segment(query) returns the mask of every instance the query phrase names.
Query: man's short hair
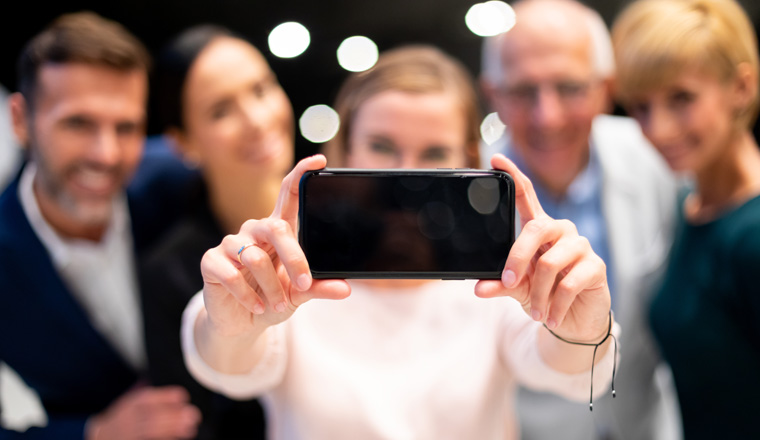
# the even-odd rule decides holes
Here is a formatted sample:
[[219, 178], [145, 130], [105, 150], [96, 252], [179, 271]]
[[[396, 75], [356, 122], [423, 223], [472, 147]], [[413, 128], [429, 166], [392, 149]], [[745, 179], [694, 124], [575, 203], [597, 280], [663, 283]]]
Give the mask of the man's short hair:
[[[568, 3], [576, 5], [580, 8], [585, 19], [583, 25], [589, 34], [591, 47], [592, 65], [593, 72], [601, 79], [611, 78], [615, 72], [615, 62], [610, 34], [607, 26], [600, 14], [595, 10], [575, 0], [567, 0]], [[481, 77], [494, 85], [502, 84], [508, 73], [504, 71], [501, 59], [501, 46], [505, 37], [508, 38], [508, 33], [485, 38], [483, 42], [481, 56]], [[541, 1], [539, 0], [521, 0], [517, 3], [532, 1]]]
[[106, 19], [92, 12], [81, 12], [62, 15], [26, 44], [20, 55], [18, 62], [18, 89], [26, 99], [29, 110], [33, 106], [40, 68], [46, 64], [79, 63], [110, 67], [122, 71], [143, 70], [147, 73], [151, 62], [149, 53], [142, 43], [122, 25], [114, 21]]

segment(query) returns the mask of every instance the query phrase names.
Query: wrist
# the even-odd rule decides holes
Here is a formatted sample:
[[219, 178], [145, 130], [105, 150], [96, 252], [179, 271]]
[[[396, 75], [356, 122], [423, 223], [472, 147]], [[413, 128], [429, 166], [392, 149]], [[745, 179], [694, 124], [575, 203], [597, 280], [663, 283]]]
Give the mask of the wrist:
[[603, 344], [610, 336], [614, 319], [612, 310], [610, 310], [607, 315], [608, 316], [603, 330], [599, 331], [596, 336], [588, 337], [580, 337], [565, 335], [563, 335], [561, 331], [551, 330], [545, 323], [544, 326], [548, 332], [556, 338], [564, 342], [575, 345], [596, 346]]

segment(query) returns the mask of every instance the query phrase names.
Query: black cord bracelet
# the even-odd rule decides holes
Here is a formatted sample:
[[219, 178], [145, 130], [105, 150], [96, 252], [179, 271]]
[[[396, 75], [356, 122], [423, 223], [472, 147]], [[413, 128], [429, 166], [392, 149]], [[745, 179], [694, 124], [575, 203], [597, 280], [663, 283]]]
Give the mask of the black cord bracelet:
[[568, 344], [584, 346], [593, 346], [594, 350], [592, 359], [590, 393], [590, 400], [589, 407], [590, 411], [593, 411], [593, 378], [595, 359], [598, 347], [612, 337], [614, 344], [613, 371], [612, 374], [611, 389], [613, 398], [617, 397], [614, 385], [614, 380], [616, 372], [617, 350], [617, 338], [611, 333], [612, 323], [612, 312], [610, 309], [609, 316], [609, 321], [607, 333], [601, 341], [597, 343], [586, 343], [570, 341], [556, 334], [551, 330], [544, 323], [544, 327], [556, 338]]

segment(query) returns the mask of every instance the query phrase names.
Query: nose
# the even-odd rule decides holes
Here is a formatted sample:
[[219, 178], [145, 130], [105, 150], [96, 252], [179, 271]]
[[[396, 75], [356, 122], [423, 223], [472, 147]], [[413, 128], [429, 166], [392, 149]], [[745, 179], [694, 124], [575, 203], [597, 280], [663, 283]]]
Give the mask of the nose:
[[259, 134], [269, 125], [270, 117], [273, 112], [263, 101], [249, 98], [244, 101], [241, 104], [244, 121], [247, 127], [257, 135]]
[[105, 167], [113, 167], [118, 165], [122, 157], [122, 149], [119, 142], [119, 138], [115, 127], [107, 127], [98, 131], [93, 148], [90, 155], [90, 159]]
[[554, 128], [560, 126], [563, 120], [564, 110], [563, 105], [557, 92], [554, 87], [543, 86], [538, 88], [534, 104], [533, 111], [534, 119], [539, 127]]
[[402, 169], [414, 169], [421, 168], [421, 164], [417, 157], [413, 154], [405, 153], [401, 153], [398, 158], [398, 163], [396, 167]]

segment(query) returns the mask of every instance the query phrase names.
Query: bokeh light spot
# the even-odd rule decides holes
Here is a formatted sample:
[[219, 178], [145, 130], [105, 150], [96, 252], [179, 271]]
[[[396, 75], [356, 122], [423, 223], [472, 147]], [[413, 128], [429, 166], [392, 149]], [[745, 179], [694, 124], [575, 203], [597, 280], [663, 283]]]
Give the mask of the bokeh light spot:
[[514, 25], [516, 21], [516, 16], [514, 11], [510, 5], [502, 1], [493, 0], [482, 3], [478, 3], [472, 6], [465, 15], [465, 21], [468, 28], [475, 34], [482, 37], [493, 36], [510, 30]]
[[488, 145], [490, 145], [497, 141], [504, 134], [506, 127], [499, 118], [497, 113], [493, 112], [486, 116], [481, 124], [480, 129], [481, 136], [484, 142]]
[[326, 105], [321, 104], [312, 106], [306, 109], [299, 120], [299, 127], [302, 136], [311, 142], [316, 143], [321, 143], [326, 142], [333, 138], [337, 133], [340, 125], [339, 117], [336, 111]]
[[300, 55], [307, 49], [310, 44], [310, 33], [302, 24], [295, 22], [285, 22], [275, 27], [270, 33], [268, 39], [269, 50], [276, 56], [282, 58], [293, 58]]
[[378, 49], [376, 44], [369, 38], [362, 36], [353, 36], [344, 40], [337, 49], [337, 56], [340, 66], [349, 71], [354, 72], [359, 72], [364, 71], [374, 66], [378, 59]]

